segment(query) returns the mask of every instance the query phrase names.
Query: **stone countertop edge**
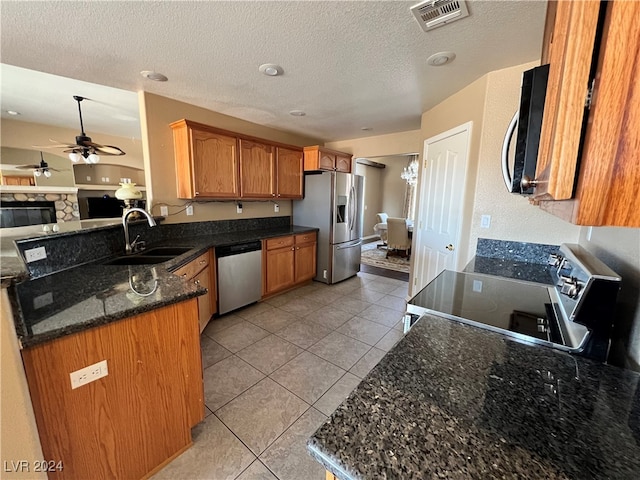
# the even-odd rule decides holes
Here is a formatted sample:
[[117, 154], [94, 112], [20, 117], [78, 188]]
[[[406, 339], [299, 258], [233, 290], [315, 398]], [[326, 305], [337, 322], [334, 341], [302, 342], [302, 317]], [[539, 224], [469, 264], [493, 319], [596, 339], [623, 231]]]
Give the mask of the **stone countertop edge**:
[[[40, 344], [51, 340], [142, 313], [205, 294], [207, 290], [197, 287], [192, 287], [186, 280], [175, 277], [186, 289], [170, 294], [164, 294], [161, 300], [122, 310], [116, 313], [97, 316], [93, 318], [42, 333], [30, 334], [26, 331], [26, 326], [19, 322], [23, 321], [20, 307], [14, 304], [14, 315], [20, 315], [20, 320], [16, 319], [16, 329], [21, 345], [25, 348]], [[186, 239], [167, 240], [156, 245], [150, 245], [147, 249], [164, 245], [187, 244], [195, 246], [190, 251], [162, 264], [143, 266], [136, 266], [139, 270], [149, 269], [161, 266], [165, 268], [168, 275], [181, 266], [196, 258], [211, 248], [242, 242], [259, 240], [281, 236], [317, 231], [317, 228], [297, 226], [256, 231], [234, 232], [210, 236], [208, 235]], [[3, 278], [2, 288], [6, 288], [24, 280], [30, 284], [26, 271], [9, 279]], [[101, 267], [115, 273], [123, 270], [126, 266], [93, 265], [75, 267], [80, 271], [87, 267]], [[53, 278], [61, 273], [68, 275], [72, 272], [67, 270], [47, 276]]]
[[[426, 314], [383, 358], [307, 441], [307, 452], [340, 480], [371, 480], [382, 478], [640, 478], [640, 374], [575, 356], [546, 347], [521, 343], [501, 334]], [[558, 381], [558, 393], [548, 391], [546, 372], [552, 372], [551, 381]]]

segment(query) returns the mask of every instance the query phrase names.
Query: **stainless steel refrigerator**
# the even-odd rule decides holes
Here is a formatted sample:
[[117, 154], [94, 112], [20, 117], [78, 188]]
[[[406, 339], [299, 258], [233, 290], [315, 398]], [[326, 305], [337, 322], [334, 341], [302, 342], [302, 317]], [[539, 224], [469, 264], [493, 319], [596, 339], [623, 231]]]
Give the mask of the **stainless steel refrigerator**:
[[317, 254], [317, 274], [314, 280], [332, 284], [356, 275], [360, 268], [363, 221], [363, 207], [364, 178], [358, 175], [336, 172], [313, 172], [305, 174], [304, 200], [293, 201], [293, 223], [297, 225], [319, 227]]

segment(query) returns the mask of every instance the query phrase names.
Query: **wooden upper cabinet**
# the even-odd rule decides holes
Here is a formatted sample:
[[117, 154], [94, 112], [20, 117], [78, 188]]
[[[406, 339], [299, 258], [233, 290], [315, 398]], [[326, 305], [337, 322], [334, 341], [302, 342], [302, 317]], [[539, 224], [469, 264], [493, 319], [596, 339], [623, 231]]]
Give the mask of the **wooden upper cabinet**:
[[338, 171], [347, 173], [351, 173], [351, 163], [352, 155], [342, 152], [335, 151], [318, 146], [311, 146], [309, 147], [304, 147], [304, 171], [310, 171], [321, 170]]
[[234, 133], [186, 120], [181, 120], [170, 124], [173, 130], [178, 194], [178, 198], [259, 199], [281, 198], [296, 199], [302, 198], [303, 190], [303, 156], [301, 148]]
[[[640, 180], [640, 86], [638, 79], [640, 67], [640, 2], [613, 1], [606, 3], [602, 36], [598, 51], [591, 107], [588, 113], [586, 128], [581, 145], [582, 153], [579, 164], [579, 171], [573, 199], [565, 201], [547, 201], [539, 203], [542, 208], [573, 223], [587, 225], [640, 227], [640, 202], [637, 191]], [[586, 2], [559, 2], [557, 18], [566, 3], [590, 3]]]
[[172, 124], [174, 139], [174, 147], [178, 193], [178, 198], [239, 198], [237, 138], [229, 135], [210, 130], [206, 126], [182, 120]]
[[266, 144], [243, 139], [240, 139], [240, 166], [241, 198], [266, 198], [274, 197], [276, 193], [275, 170], [275, 158], [274, 147]]
[[302, 151], [278, 147], [277, 150], [277, 171], [276, 175], [277, 181], [277, 196], [283, 198], [301, 199], [303, 195], [303, 156]]
[[543, 49], [543, 55], [549, 62], [549, 75], [541, 133], [536, 175], [537, 184], [535, 194], [536, 200], [551, 199], [556, 200], [569, 199], [573, 197], [581, 140], [581, 134], [585, 117], [585, 104], [592, 68], [600, 8], [600, 1], [585, 0], [583, 1], [561, 1], [550, 5], [548, 12], [545, 33], [547, 37]]

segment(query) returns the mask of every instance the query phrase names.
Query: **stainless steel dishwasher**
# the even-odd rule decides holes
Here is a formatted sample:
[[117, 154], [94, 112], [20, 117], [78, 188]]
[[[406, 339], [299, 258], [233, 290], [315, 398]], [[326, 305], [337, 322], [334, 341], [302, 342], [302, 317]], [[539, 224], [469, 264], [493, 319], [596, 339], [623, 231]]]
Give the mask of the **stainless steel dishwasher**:
[[216, 247], [215, 252], [217, 261], [218, 297], [219, 314], [223, 314], [254, 302], [260, 300], [262, 291], [262, 264], [261, 241], [250, 242], [220, 247]]

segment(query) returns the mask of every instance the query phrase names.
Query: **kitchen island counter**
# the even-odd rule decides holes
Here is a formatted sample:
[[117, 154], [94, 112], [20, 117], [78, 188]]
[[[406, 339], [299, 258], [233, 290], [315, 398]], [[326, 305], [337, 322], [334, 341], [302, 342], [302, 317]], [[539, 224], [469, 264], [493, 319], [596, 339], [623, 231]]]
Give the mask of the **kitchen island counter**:
[[308, 449], [312, 456], [339, 479], [422, 478], [616, 478], [623, 479], [640, 478], [640, 377], [637, 373], [598, 363], [548, 348], [518, 343], [503, 335], [426, 314], [381, 361], [308, 441]]

